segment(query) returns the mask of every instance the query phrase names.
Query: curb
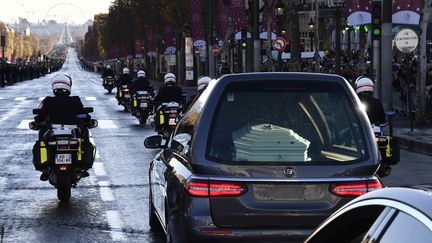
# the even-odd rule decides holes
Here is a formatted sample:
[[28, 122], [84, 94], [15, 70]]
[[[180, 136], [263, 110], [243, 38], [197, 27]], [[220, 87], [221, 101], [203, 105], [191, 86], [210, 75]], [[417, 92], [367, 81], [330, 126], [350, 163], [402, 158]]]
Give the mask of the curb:
[[432, 144], [419, 141], [413, 141], [415, 140], [405, 138], [405, 137], [396, 136], [394, 137], [398, 138], [400, 147], [401, 148], [408, 150], [408, 151], [420, 153], [432, 156]]

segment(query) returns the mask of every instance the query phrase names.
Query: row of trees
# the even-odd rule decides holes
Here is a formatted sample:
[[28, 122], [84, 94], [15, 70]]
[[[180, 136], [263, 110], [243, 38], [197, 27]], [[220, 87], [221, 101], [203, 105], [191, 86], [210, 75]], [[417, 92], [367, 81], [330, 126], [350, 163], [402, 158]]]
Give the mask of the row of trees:
[[30, 57], [35, 56], [39, 53], [39, 39], [32, 35], [26, 35], [22, 33], [16, 32], [13, 30], [8, 28], [4, 23], [0, 22], [0, 33], [5, 36], [6, 43], [4, 57], [10, 59], [14, 59], [8, 61], [13, 61], [21, 59], [26, 59]]
[[110, 7], [108, 14], [100, 14], [95, 16], [93, 26], [89, 26], [88, 31], [85, 36], [85, 41], [82, 47], [82, 55], [87, 58], [95, 60], [112, 56], [123, 56], [136, 52], [136, 41], [146, 40], [148, 37], [145, 29], [151, 25], [155, 30], [156, 34], [156, 42], [161, 41], [163, 36], [163, 26], [161, 23], [165, 22], [172, 23], [177, 28], [181, 28], [186, 21], [188, 14], [189, 0], [179, 0], [175, 1], [169, 0], [115, 0]]
[[[130, 54], [145, 53], [149, 51], [147, 42], [155, 42], [159, 52], [163, 51], [161, 46], [159, 46], [164, 36], [164, 24], [168, 24], [172, 25], [177, 35], [184, 31], [185, 24], [190, 24], [192, 16], [189, 13], [191, 0], [114, 0], [111, 5], [107, 14], [99, 14], [95, 16], [93, 25], [89, 27], [81, 46], [81, 53], [84, 58], [94, 61], [103, 59], [107, 59], [126, 56]], [[287, 30], [287, 37], [291, 42], [291, 51], [292, 55], [291, 64], [292, 70], [301, 71], [300, 55], [301, 51], [298, 12], [304, 7], [301, 0], [284, 0], [280, 1], [276, 0], [263, 0], [264, 4], [267, 8], [274, 9], [276, 3], [281, 2], [286, 6], [285, 8], [283, 28]], [[208, 8], [209, 1], [202, 1], [202, 18], [204, 30], [204, 36], [208, 36]], [[216, 17], [218, 13], [219, 4], [224, 4], [229, 7], [233, 0], [226, 0], [220, 1], [212, 0]], [[252, 32], [252, 21], [251, 10], [249, 10], [246, 17], [249, 28], [249, 32]], [[252, 0], [249, 0], [249, 6], [252, 6]], [[148, 29], [152, 29], [154, 33], [149, 33]], [[252, 49], [247, 52], [252, 55]], [[248, 62], [253, 59], [250, 55]], [[253, 45], [248, 45], [249, 49]]]

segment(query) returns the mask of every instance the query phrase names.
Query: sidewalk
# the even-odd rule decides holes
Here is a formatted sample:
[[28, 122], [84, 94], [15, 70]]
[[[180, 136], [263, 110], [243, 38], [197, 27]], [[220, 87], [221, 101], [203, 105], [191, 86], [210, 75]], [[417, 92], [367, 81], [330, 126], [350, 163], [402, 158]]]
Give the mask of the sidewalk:
[[394, 119], [394, 125], [393, 132], [394, 136], [398, 138], [401, 148], [406, 149], [410, 151], [432, 155], [432, 124], [427, 124], [420, 127], [415, 125], [415, 122], [413, 127], [413, 131], [411, 131], [410, 126], [410, 121], [405, 117], [396, 116]]

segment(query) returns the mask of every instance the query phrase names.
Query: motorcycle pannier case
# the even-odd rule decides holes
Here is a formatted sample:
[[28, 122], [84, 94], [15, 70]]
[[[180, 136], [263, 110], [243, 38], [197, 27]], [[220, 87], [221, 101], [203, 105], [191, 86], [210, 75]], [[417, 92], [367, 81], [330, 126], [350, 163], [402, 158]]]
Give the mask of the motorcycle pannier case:
[[32, 154], [33, 152], [33, 163], [36, 170], [42, 170], [48, 167], [48, 160], [50, 155], [49, 152], [49, 148], [47, 145], [47, 143], [41, 140], [37, 140], [33, 147]]
[[387, 139], [387, 143], [386, 147], [385, 152], [383, 151], [381, 155], [382, 155], [382, 162], [390, 165], [395, 165], [399, 162], [400, 158], [400, 150], [398, 138], [388, 136]]

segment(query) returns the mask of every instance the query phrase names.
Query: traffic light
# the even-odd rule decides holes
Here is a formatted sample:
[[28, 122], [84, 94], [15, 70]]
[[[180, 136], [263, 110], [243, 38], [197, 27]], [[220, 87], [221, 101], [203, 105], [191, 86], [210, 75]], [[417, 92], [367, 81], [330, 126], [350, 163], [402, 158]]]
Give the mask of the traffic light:
[[247, 31], [244, 29], [242, 29], [241, 32], [241, 45], [242, 49], [246, 49], [247, 45]]
[[372, 1], [372, 15], [371, 19], [372, 19], [371, 23], [372, 39], [375, 40], [380, 40], [381, 38], [381, 24], [382, 26], [381, 18], [382, 10], [381, 5], [381, 1]]

